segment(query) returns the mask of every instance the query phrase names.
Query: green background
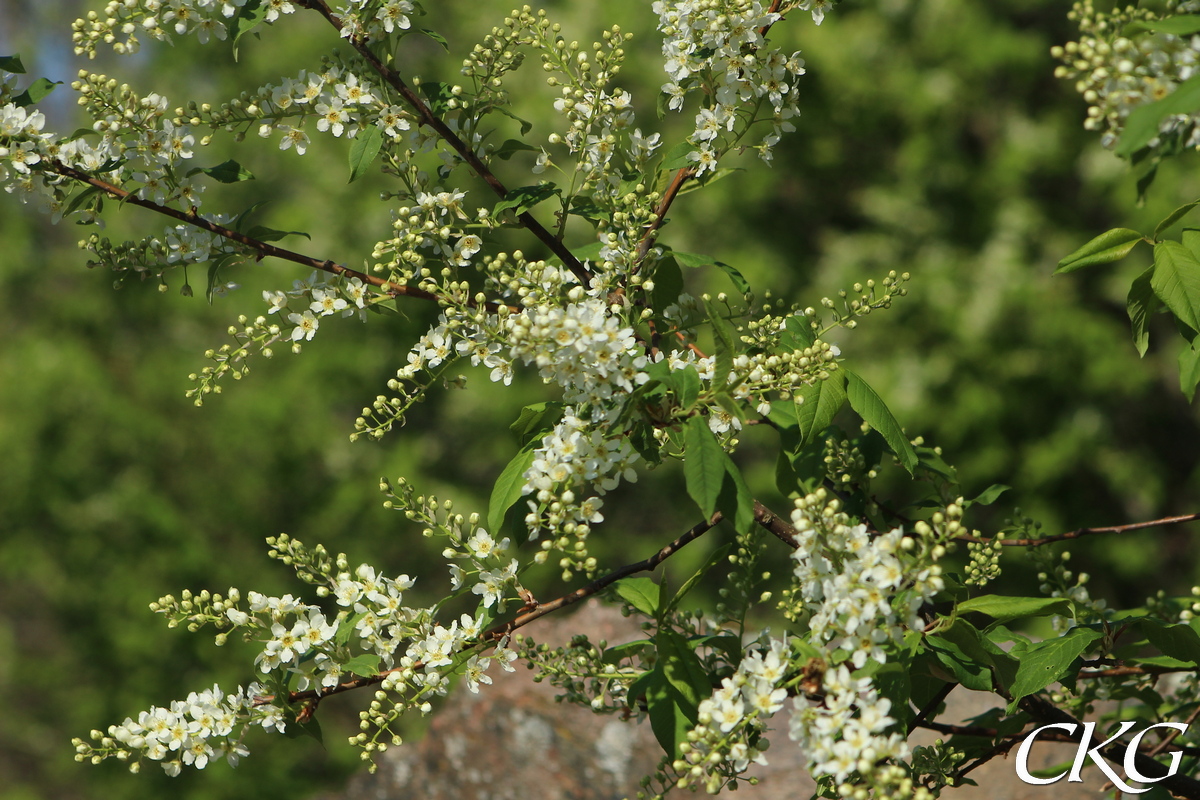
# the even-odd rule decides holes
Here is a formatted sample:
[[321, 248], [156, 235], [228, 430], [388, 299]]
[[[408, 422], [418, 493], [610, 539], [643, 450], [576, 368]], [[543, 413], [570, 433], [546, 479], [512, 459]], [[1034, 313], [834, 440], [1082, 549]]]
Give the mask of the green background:
[[[419, 579], [415, 596], [433, 599], [447, 584], [437, 545], [380, 503], [378, 477], [404, 475], [467, 510], [484, 510], [491, 484], [517, 445], [507, 428], [521, 405], [544, 397], [535, 380], [506, 391], [473, 372], [468, 392], [441, 392], [381, 443], [348, 442], [354, 418], [384, 385], [435, 311], [414, 302], [402, 316], [326, 324], [300, 357], [282, 352], [198, 410], [183, 396], [187, 381], [238, 314], [262, 314], [261, 290], [287, 287], [306, 273], [288, 264], [261, 262], [229, 276], [244, 286], [209, 308], [197, 273], [197, 298], [131, 281], [115, 293], [111, 274], [87, 270], [74, 242], [91, 229], [56, 226], [7, 198], [0, 205], [0, 701], [0, 800], [43, 798], [228, 797], [296, 798], [339, 785], [357, 764], [357, 752], [339, 742], [356, 720], [356, 698], [322, 705], [329, 747], [257, 737], [237, 771], [224, 764], [171, 781], [152, 769], [134, 779], [118, 765], [76, 766], [69, 739], [216, 682], [229, 687], [248, 681], [252, 650], [165, 628], [146, 604], [181, 587], [295, 592], [286, 568], [266, 558], [263, 538], [281, 532]], [[1057, 260], [1109, 226], [1151, 229], [1172, 208], [1200, 196], [1192, 155], [1165, 171], [1140, 209], [1129, 172], [1082, 129], [1083, 103], [1053, 72], [1049, 49], [1072, 38], [1064, 3], [1037, 0], [844, 2], [818, 29], [798, 16], [771, 34], [807, 59], [796, 132], [785, 139], [770, 170], [747, 158], [742, 171], [675, 204], [664, 242], [736, 265], [758, 290], [807, 305], [891, 269], [912, 272], [911, 295], [838, 340], [856, 370], [880, 391], [911, 435], [922, 434], [958, 466], [968, 496], [998, 482], [1014, 489], [967, 523], [992, 532], [1019, 509], [1043, 522], [1047, 533], [1197, 511], [1198, 417], [1179, 392], [1175, 360], [1179, 344], [1167, 319], [1155, 320], [1150, 353], [1140, 361], [1130, 341], [1123, 294], [1147, 262], [1141, 253], [1115, 266], [1052, 278]], [[258, 179], [206, 195], [206, 210], [237, 210], [269, 197], [263, 223], [313, 234], [290, 245], [318, 257], [359, 265], [388, 228], [382, 178], [346, 186], [345, 143], [315, 134], [310, 154], [301, 160], [252, 134], [234, 152]], [[148, 46], [134, 59], [103, 58], [91, 65], [148, 92], [215, 102], [310, 66], [338, 43], [318, 19], [300, 14], [244, 43], [236, 69], [225, 46]], [[1071, 566], [1093, 573], [1091, 591], [1112, 605], [1137, 604], [1152, 591], [1184, 592], [1197, 578], [1189, 526], [1081, 541]], [[696, 521], [677, 470], [663, 469], [607, 501], [608, 522], [593, 538], [608, 563], [643, 557]], [[588, 42], [614, 21], [637, 34], [621, 84], [634, 93], [644, 127], [654, 127], [653, 97], [663, 78], [648, 4], [625, 1], [550, 5], [570, 36]], [[83, 62], [69, 54], [69, 21], [88, 5], [3, 1], [0, 49], [21, 54], [32, 76], [70, 81]], [[504, 5], [471, 3], [426, 18], [460, 55], [508, 10]], [[541, 142], [557, 122], [535, 58], [524, 69], [517, 113], [535, 123], [532, 141]], [[455, 80], [457, 60], [416, 36], [402, 66], [429, 79]], [[755, 486], [770, 487], [772, 437], [748, 432], [741, 462]], [[127, 208], [109, 223], [113, 238], [159, 232], [164, 222]], [[62, 86], [46, 105], [56, 130], [74, 130], [72, 92]], [[1025, 559], [1011, 555], [1009, 589], [1035, 590]], [[501, 176], [512, 185], [534, 182], [514, 161]], [[667, 138], [684, 134], [686, 120], [668, 119]], [[216, 146], [196, 159], [218, 163], [227, 153]], [[691, 288], [725, 289], [719, 276]], [[535, 581], [549, 597], [563, 586]], [[787, 502], [762, 489], [773, 507]]]

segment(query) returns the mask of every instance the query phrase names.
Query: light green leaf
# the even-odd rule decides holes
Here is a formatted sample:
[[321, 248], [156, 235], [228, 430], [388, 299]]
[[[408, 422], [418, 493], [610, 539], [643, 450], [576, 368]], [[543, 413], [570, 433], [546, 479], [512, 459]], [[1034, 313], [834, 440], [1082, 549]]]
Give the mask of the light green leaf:
[[798, 314], [788, 315], [785, 321], [785, 329], [780, 340], [782, 348], [786, 350], [803, 350], [809, 347], [814, 343], [816, 336], [809, 318]]
[[1139, 232], [1130, 229], [1118, 228], [1106, 232], [1096, 237], [1072, 253], [1060, 260], [1054, 274], [1060, 274], [1074, 271], [1085, 267], [1117, 261], [1124, 258], [1143, 237]]
[[507, 511], [522, 495], [522, 489], [525, 483], [524, 474], [530, 467], [535, 457], [535, 451], [531, 448], [520, 451], [509, 463], [502, 472], [494, 487], [489, 501], [488, 530], [493, 533], [501, 531]]
[[249, 0], [241, 8], [235, 17], [227, 22], [228, 37], [232, 43], [234, 60], [238, 61], [240, 39], [263, 22], [270, 9], [263, 6], [261, 0]]
[[1133, 281], [1127, 299], [1127, 312], [1131, 322], [1131, 327], [1134, 343], [1139, 355], [1143, 357], [1147, 351], [1149, 339], [1149, 319], [1164, 306], [1155, 294], [1150, 282], [1155, 268], [1151, 266]]
[[26, 90], [12, 98], [11, 102], [18, 107], [25, 107], [36, 103], [48, 96], [61, 81], [51, 81], [45, 78], [37, 78]]
[[361, 129], [351, 144], [349, 155], [350, 176], [348, 182], [352, 183], [363, 176], [380, 152], [383, 144], [383, 133], [378, 127], [371, 125]]
[[349, 660], [342, 665], [343, 671], [364, 677], [370, 677], [376, 675], [379, 671], [380, 659], [378, 655], [372, 654], [362, 654]]
[[1002, 622], [1028, 617], [1070, 614], [1071, 602], [1064, 598], [1032, 597], [1019, 597], [996, 595], [983, 595], [957, 604], [957, 613], [979, 612]]
[[1154, 232], [1153, 238], [1157, 240], [1163, 233], [1198, 205], [1200, 205], [1200, 199], [1184, 205], [1176, 209], [1159, 223]]
[[431, 29], [425, 28], [420, 28], [419, 31], [431, 39], [438, 43], [448, 52], [450, 49], [448, 41], [439, 33]]
[[1195, 254], [1181, 243], [1173, 241], [1161, 241], [1154, 246], [1154, 268], [1151, 278], [1151, 286], [1157, 296], [1178, 319], [1193, 330], [1200, 331], [1200, 265]]
[[1083, 654], [1102, 634], [1098, 631], [1090, 628], [1076, 627], [1060, 637], [1029, 646], [1021, 657], [1015, 679], [1009, 689], [1012, 699], [1008, 707], [1010, 714], [1017, 706], [1018, 701], [1067, 676], [1073, 662]]
[[[806, 386], [796, 393], [796, 416], [801, 432], [801, 443], [806, 445], [814, 441], [816, 437], [830, 425], [834, 417], [846, 402], [846, 372], [840, 369], [830, 373], [828, 378], [811, 386]], [[804, 402], [799, 402], [802, 397]]]
[[523, 407], [517, 420], [508, 427], [518, 436], [523, 447], [535, 439], [539, 439], [555, 427], [561, 418], [565, 404], [561, 402], [551, 401], [545, 401]]
[[658, 618], [661, 589], [659, 585], [649, 578], [643, 577], [631, 577], [622, 579], [613, 584], [615, 590], [620, 597], [636, 609], [649, 617]]
[[986, 489], [973, 499], [966, 502], [966, 508], [975, 505], [979, 505], [986, 506], [990, 505], [1011, 487], [1001, 484], [993, 484]]
[[695, 501], [707, 521], [714, 514], [727, 472], [725, 464], [727, 457], [704, 418], [698, 415], [689, 418], [685, 426], [685, 450], [684, 471], [688, 494]]
[[918, 462], [918, 457], [895, 417], [875, 391], [858, 374], [843, 369], [847, 379], [847, 396], [851, 406], [868, 424], [882, 435], [901, 463], [911, 474]]
[[695, 146], [686, 141], [678, 144], [667, 151], [660, 166], [660, 170], [676, 170], [690, 166], [693, 162], [687, 156], [696, 149]]
[[689, 410], [695, 405], [701, 390], [701, 379], [695, 367], [689, 364], [682, 369], [674, 371], [674, 381], [680, 409], [685, 411]]
[[1126, 118], [1122, 134], [1115, 150], [1119, 156], [1128, 157], [1144, 147], [1158, 135], [1160, 124], [1165, 117], [1175, 114], [1188, 114], [1200, 108], [1200, 75], [1190, 78], [1177, 86], [1173, 92], [1160, 100], [1134, 108]]

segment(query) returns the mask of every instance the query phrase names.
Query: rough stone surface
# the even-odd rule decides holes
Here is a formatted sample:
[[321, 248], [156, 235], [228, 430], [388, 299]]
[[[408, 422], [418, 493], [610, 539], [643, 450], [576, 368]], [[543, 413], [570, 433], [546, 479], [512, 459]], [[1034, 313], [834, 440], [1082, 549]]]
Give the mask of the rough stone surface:
[[[495, 685], [482, 687], [478, 695], [463, 690], [456, 693], [436, 716], [424, 740], [389, 750], [378, 759], [378, 772], [356, 776], [343, 792], [326, 800], [607, 800], [636, 796], [640, 777], [653, 771], [662, 752], [648, 727], [554, 701], [555, 687], [533, 682], [527, 669], [508, 674], [492, 669]], [[1028, 786], [1015, 777], [1015, 751], [1007, 758], [997, 758], [970, 774], [980, 785], [946, 792], [944, 796], [958, 800], [1071, 800], [1098, 797], [1102, 782], [1094, 770], [1085, 771], [1084, 783]], [[736, 796], [745, 800], [799, 800], [810, 796], [815, 786], [802, 765], [802, 756], [786, 737], [786, 723], [780, 719], [768, 756], [769, 764], [751, 773], [762, 781], [755, 787], [743, 785]], [[576, 632], [614, 644], [643, 636], [635, 624], [614, 609], [591, 602], [570, 616], [539, 626], [537, 641], [565, 645]], [[993, 707], [994, 696], [958, 688], [948, 697], [947, 712], [938, 721], [962, 722]], [[1075, 745], [1044, 744], [1035, 749], [1029, 768], [1036, 770], [1072, 759]], [[937, 735], [924, 730], [913, 736], [913, 744], [931, 744]]]

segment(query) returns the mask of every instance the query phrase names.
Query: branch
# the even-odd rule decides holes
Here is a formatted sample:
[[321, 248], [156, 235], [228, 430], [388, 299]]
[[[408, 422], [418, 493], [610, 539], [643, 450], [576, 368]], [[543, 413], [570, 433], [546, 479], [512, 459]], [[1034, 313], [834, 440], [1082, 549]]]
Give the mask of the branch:
[[[508, 190], [483, 162], [471, 147], [434, 114], [422, 98], [404, 82], [397, 72], [384, 64], [368, 47], [363, 39], [347, 39], [357, 52], [392, 88], [396, 90], [417, 115], [421, 124], [432, 128], [495, 193], [501, 199], [507, 198]], [[585, 287], [590, 283], [590, 273], [569, 250], [564, 243], [543, 226], [527, 211], [517, 216], [519, 222], [554, 253], [575, 275]], [[302, 5], [319, 12], [340, 33], [343, 28], [341, 20], [332, 12], [324, 0], [305, 0]]]
[[645, 231], [639, 245], [635, 262], [635, 268], [640, 265], [653, 245], [657, 232], [665, 221], [665, 216], [685, 182], [694, 175], [694, 170], [688, 166], [678, 170], [665, 192], [663, 197], [655, 211], [654, 219]]
[[[1179, 524], [1200, 520], [1200, 513], [1197, 513], [1123, 525], [1093, 528], [1083, 528], [1057, 535], [1034, 539], [1000, 539], [1002, 546], [1037, 546], [1054, 542], [1080, 538], [1090, 535], [1108, 533], [1122, 533], [1160, 526]], [[979, 543], [990, 543], [996, 540], [964, 534], [954, 537], [958, 540]]]
[[794, 550], [799, 548], [799, 543], [797, 539], [798, 531], [784, 520], [767, 508], [760, 501], [754, 500], [755, 522], [778, 538]]
[[[547, 603], [540, 604], [510, 621], [493, 627], [479, 636], [481, 642], [497, 643], [517, 629], [524, 626], [545, 615], [596, 594], [622, 578], [643, 571], [652, 570], [687, 544], [703, 535], [714, 527], [725, 517], [718, 511], [707, 521], [698, 524], [648, 558], [638, 562], [626, 565], [568, 594]], [[418, 662], [410, 667], [393, 668], [373, 675], [344, 682], [323, 691], [310, 690], [288, 693], [288, 704], [315, 703], [326, 697], [381, 683], [389, 675], [404, 669], [419, 669], [423, 665]]]
[[918, 727], [932, 727], [938, 723], [926, 722], [927, 718], [934, 713], [950, 693], [958, 684], [954, 682], [946, 682], [934, 697], [923, 707], [919, 711], [917, 715], [910, 723], [907, 730], [909, 736]]

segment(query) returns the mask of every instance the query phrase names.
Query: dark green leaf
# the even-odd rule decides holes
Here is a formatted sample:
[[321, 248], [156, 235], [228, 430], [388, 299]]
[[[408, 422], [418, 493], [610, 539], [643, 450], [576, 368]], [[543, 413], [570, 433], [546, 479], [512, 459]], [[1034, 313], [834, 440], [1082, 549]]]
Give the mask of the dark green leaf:
[[493, 155], [504, 160], [510, 159], [515, 153], [524, 151], [539, 152], [539, 148], [534, 147], [519, 140], [509, 138], [504, 141], [497, 149], [493, 151]]
[[1124, 258], [1143, 237], [1139, 232], [1130, 229], [1119, 228], [1104, 232], [1059, 261], [1055, 274], [1071, 272], [1084, 267], [1113, 262]]
[[649, 578], [641, 577], [632, 577], [622, 579], [613, 584], [615, 590], [620, 597], [640, 612], [652, 618], [657, 618], [658, 614], [661, 589], [659, 585]]
[[725, 516], [733, 520], [735, 528], [739, 533], [746, 533], [753, 527], [755, 510], [753, 498], [739, 470], [732, 460], [726, 454], [725, 459], [726, 474], [732, 483], [733, 490], [731, 499], [729, 490], [730, 482], [726, 482], [719, 497], [718, 504]]
[[11, 102], [18, 107], [25, 107], [36, 103], [48, 96], [61, 81], [51, 81], [45, 78], [40, 78], [35, 81], [23, 92], [13, 97]]
[[518, 436], [523, 447], [535, 439], [539, 439], [554, 428], [561, 418], [565, 404], [561, 402], [547, 401], [523, 407], [517, 420], [508, 427]]
[[673, 258], [665, 257], [655, 265], [653, 275], [654, 287], [651, 294], [651, 303], [655, 311], [660, 313], [669, 306], [676, 304], [684, 288], [681, 270]]
[[295, 738], [306, 737], [314, 739], [319, 743], [323, 745], [323, 736], [319, 722], [314, 716], [304, 723], [292, 722], [287, 724], [283, 734], [287, 738]]
[[1184, 205], [1176, 209], [1159, 223], [1154, 232], [1153, 238], [1157, 240], [1162, 234], [1184, 216], [1198, 205], [1200, 205], [1200, 199]]
[[14, 55], [10, 56], [0, 56], [0, 70], [12, 74], [24, 74], [26, 70], [21, 60], [19, 55]]
[[209, 304], [212, 305], [218, 289], [221, 285], [220, 272], [223, 268], [238, 261], [242, 257], [235, 255], [224, 255], [209, 262], [206, 279], [206, 298]]
[[694, 365], [689, 364], [678, 370], [674, 371], [675, 385], [680, 409], [685, 411], [689, 410], [695, 405], [701, 390], [701, 379]]
[[493, 210], [493, 217], [506, 210], [511, 209], [519, 216], [543, 201], [559, 193], [557, 187], [552, 183], [543, 183], [537, 185], [520, 187], [509, 190], [505, 198], [497, 203]]
[[213, 167], [203, 167], [190, 170], [188, 175], [203, 173], [222, 183], [233, 183], [255, 179], [254, 175], [234, 160], [230, 159]]
[[1185, 624], [1168, 624], [1152, 619], [1145, 619], [1139, 624], [1139, 628], [1151, 645], [1167, 656], [1200, 665], [1200, 637], [1194, 629]]
[[901, 463], [911, 474], [918, 461], [916, 454], [898, 422], [879, 396], [859, 375], [844, 369], [847, 380], [847, 396], [851, 406], [868, 424], [882, 435]]
[[1160, 100], [1134, 108], [1125, 120], [1123, 131], [1115, 151], [1119, 156], [1128, 157], [1144, 147], [1158, 135], [1161, 121], [1170, 115], [1191, 113], [1200, 107], [1200, 75], [1190, 78], [1177, 86], [1173, 92]]
[[348, 183], [352, 183], [363, 176], [380, 152], [383, 144], [383, 132], [373, 124], [361, 129], [352, 142], [349, 152], [350, 175]]
[[653, 679], [645, 684], [645, 697], [652, 730], [666, 754], [674, 759], [681, 755], [679, 745], [683, 743], [689, 730], [694, 726], [697, 716], [695, 709], [688, 709], [684, 701], [667, 681], [660, 665], [651, 672]]
[[1029, 617], [1070, 614], [1071, 602], [1065, 598], [1031, 597], [1019, 597], [996, 595], [984, 595], [959, 603], [957, 607], [958, 613], [979, 612], [1002, 622]]
[[379, 671], [380, 657], [375, 654], [362, 654], [351, 659], [343, 664], [343, 670], [362, 677], [370, 677], [376, 675]]
[[1150, 266], [1133, 281], [1127, 299], [1127, 312], [1131, 322], [1131, 327], [1135, 346], [1140, 356], [1144, 356], [1148, 349], [1149, 335], [1149, 319], [1164, 306], [1155, 293], [1151, 284], [1154, 267]]
[[441, 45], [449, 53], [449, 43], [441, 34], [431, 29], [425, 28], [420, 28], [419, 31]]
[[532, 123], [516, 115], [506, 108], [502, 106], [496, 106], [491, 109], [514, 120], [520, 124], [520, 134], [523, 136], [527, 135], [534, 125]]
[[684, 429], [686, 450], [684, 464], [684, 472], [689, 496], [695, 501], [707, 521], [714, 514], [727, 471], [725, 464], [727, 457], [704, 418], [700, 416], [694, 416], [688, 419]]
[[736, 333], [732, 325], [722, 314], [720, 309], [714, 301], [703, 301], [712, 325], [716, 347], [713, 379], [712, 384], [714, 388], [722, 388], [727, 385], [732, 368], [735, 351], [735, 341]]
[[63, 217], [66, 217], [78, 210], [84, 203], [88, 201], [96, 195], [100, 193], [100, 189], [93, 186], [89, 186], [73, 197], [63, 213]]
[[1195, 254], [1181, 243], [1173, 241], [1162, 241], [1154, 246], [1154, 268], [1151, 278], [1151, 285], [1156, 295], [1179, 320], [1194, 330], [1200, 331], [1200, 265]]
[[1020, 660], [1015, 680], [1009, 688], [1012, 699], [1008, 708], [1010, 713], [1015, 710], [1019, 700], [1042, 689], [1066, 676], [1071, 666], [1102, 634], [1098, 631], [1090, 628], [1076, 627], [1059, 637], [1033, 645], [1027, 648]]
[[505, 468], [495, 484], [489, 502], [488, 529], [493, 532], [500, 531], [508, 510], [520, 499], [525, 481], [524, 474], [530, 467], [535, 457], [534, 449], [526, 449], [518, 453]]
[[672, 251], [673, 255], [680, 265], [692, 268], [697, 268], [709, 266], [716, 266], [726, 273], [739, 293], [743, 295], [750, 292], [751, 288], [748, 282], [737, 269], [730, 265], [712, 258], [705, 255]]
[[806, 349], [814, 343], [816, 336], [809, 318], [794, 313], [786, 318], [784, 332], [781, 337], [780, 341], [782, 349], [793, 351]]
[[993, 484], [986, 489], [973, 499], [966, 502], [966, 508], [975, 505], [979, 505], [986, 506], [990, 505], [1011, 487], [1001, 484]]
[[707, 672], [685, 638], [670, 628], [662, 628], [655, 637], [659, 659], [666, 680], [687, 703], [686, 708], [694, 709], [703, 700], [711, 696], [712, 688]]
[[828, 378], [811, 386], [805, 386], [795, 394], [797, 403], [796, 416], [801, 432], [801, 444], [808, 444], [814, 441], [819, 434], [827, 428], [836, 414], [843, 406], [847, 397], [846, 388], [846, 374], [842, 369], [831, 372]]
[[1180, 390], [1191, 403], [1194, 398], [1197, 386], [1200, 385], [1200, 352], [1197, 348], [1197, 343], [1193, 342], [1182, 349], [1178, 358], [1178, 362], [1180, 373]]

